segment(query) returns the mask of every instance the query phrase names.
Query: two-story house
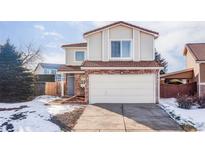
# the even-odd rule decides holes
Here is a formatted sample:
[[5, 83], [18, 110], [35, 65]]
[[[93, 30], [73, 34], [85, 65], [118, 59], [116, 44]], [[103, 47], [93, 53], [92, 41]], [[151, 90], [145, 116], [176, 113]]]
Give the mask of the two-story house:
[[[161, 76], [161, 80], [168, 80], [173, 79], [184, 80], [186, 84], [187, 83], [196, 83], [196, 87], [198, 87], [193, 89], [201, 98], [201, 96], [205, 96], [205, 43], [187, 43], [184, 48], [183, 53], [186, 59], [186, 68], [183, 70], [182, 70], [175, 72], [168, 73], [164, 75]], [[194, 90], [196, 89], [196, 91]]]
[[120, 21], [93, 30], [85, 33], [83, 36], [86, 41], [85, 43], [69, 44], [63, 45], [62, 47], [65, 51], [66, 65], [60, 67], [58, 71], [64, 76], [66, 77], [66, 87], [62, 81], [61, 92], [61, 96], [67, 95], [71, 96], [76, 95], [84, 95], [86, 102], [91, 104], [98, 103], [157, 103], [159, 99], [159, 78], [160, 80], [159, 72], [162, 67], [154, 60], [155, 40], [158, 36], [158, 33], [135, 25]]

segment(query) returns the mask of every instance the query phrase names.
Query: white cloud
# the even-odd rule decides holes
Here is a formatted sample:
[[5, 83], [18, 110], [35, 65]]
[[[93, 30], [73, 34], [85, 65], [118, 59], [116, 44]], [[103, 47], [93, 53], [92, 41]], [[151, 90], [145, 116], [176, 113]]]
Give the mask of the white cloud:
[[[185, 44], [187, 43], [194, 42], [205, 42], [205, 22], [138, 22], [132, 21], [129, 23], [132, 23], [140, 26], [146, 28], [159, 32], [160, 34], [159, 38], [156, 41], [156, 47], [157, 51], [161, 53], [164, 58], [168, 61], [168, 68], [169, 72], [178, 70], [186, 68], [185, 67], [185, 57], [184, 57], [182, 52]], [[88, 26], [85, 22], [66, 22], [70, 25], [75, 27], [81, 32], [85, 32], [88, 30], [106, 25], [112, 23], [112, 21], [104, 21], [100, 22], [91, 22], [92, 26]], [[54, 32], [46, 32], [44, 28], [43, 34], [44, 38], [46, 36], [52, 36], [56, 38], [62, 38], [62, 35], [58, 33]], [[55, 47], [55, 44], [48, 44], [47, 47]], [[52, 57], [54, 55], [50, 56], [52, 60], [55, 60], [56, 56]], [[58, 60], [59, 62], [60, 60], [60, 55]]]
[[34, 25], [34, 28], [38, 29], [36, 30], [44, 31], [45, 29], [46, 28], [42, 25]]
[[161, 53], [163, 57], [165, 57], [168, 62], [169, 67], [168, 65], [169, 72], [178, 70], [186, 68], [185, 67], [185, 58], [183, 55], [183, 49], [186, 43], [188, 43], [205, 42], [205, 22], [132, 22], [137, 25], [156, 31], [160, 33], [160, 35], [155, 44], [156, 49]]
[[51, 36], [59, 38], [63, 38], [63, 37], [60, 33], [54, 32], [45, 32], [44, 31], [43, 36]]
[[99, 27], [107, 25], [113, 23], [112, 21], [93, 21], [92, 23], [96, 28]]
[[46, 52], [42, 54], [42, 55], [44, 59], [44, 62], [51, 63], [65, 64], [64, 51], [60, 50], [56, 50], [58, 51]]
[[46, 44], [45, 47], [50, 48], [59, 48], [61, 46], [58, 44], [62, 44], [60, 43], [54, 42], [50, 42]]
[[56, 40], [60, 38], [61, 39], [64, 37], [59, 33], [52, 31], [46, 31], [44, 26], [42, 25], [34, 25], [34, 28], [42, 32], [42, 38], [44, 38], [46, 36], [50, 36], [55, 37]]

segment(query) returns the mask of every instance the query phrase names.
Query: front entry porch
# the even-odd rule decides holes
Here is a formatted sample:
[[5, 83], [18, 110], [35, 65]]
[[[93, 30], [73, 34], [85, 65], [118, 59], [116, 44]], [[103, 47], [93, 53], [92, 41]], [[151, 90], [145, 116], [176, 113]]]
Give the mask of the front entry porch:
[[60, 88], [61, 90], [61, 97], [67, 97], [65, 96], [69, 97], [78, 96], [83, 96], [85, 95], [84, 88], [84, 78], [85, 78], [83, 73], [74, 73], [76, 74], [70, 73], [62, 73], [61, 76], [61, 82], [60, 80], [61, 84]]
[[60, 85], [61, 97], [69, 97], [80, 96], [84, 96], [85, 94], [84, 86], [85, 78], [85, 72], [80, 69], [80, 66], [74, 66], [64, 65], [59, 68], [58, 73], [62, 74], [61, 75]]

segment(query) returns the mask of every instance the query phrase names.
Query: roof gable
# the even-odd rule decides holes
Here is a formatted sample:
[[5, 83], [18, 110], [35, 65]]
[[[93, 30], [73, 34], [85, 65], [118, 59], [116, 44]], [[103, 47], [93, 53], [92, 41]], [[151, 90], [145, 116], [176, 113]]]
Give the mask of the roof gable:
[[187, 51], [189, 51], [196, 61], [205, 61], [205, 43], [189, 43], [185, 45], [184, 54], [185, 56], [187, 53]]
[[145, 32], [150, 33], [154, 35], [156, 35], [156, 38], [159, 34], [160, 33], [147, 29], [146, 29], [142, 27], [137, 26], [126, 22], [120, 21], [116, 22], [115, 22], [111, 24], [98, 28], [87, 32], [83, 34], [84, 36], [84, 37], [90, 34], [104, 30], [104, 29], [119, 25], [121, 25], [134, 28], [138, 29]]
[[39, 63], [40, 66], [45, 69], [45, 68], [48, 69], [57, 69], [63, 64], [58, 64], [44, 63]]
[[67, 44], [61, 46], [63, 47], [87, 47], [87, 43], [76, 43], [72, 44]]

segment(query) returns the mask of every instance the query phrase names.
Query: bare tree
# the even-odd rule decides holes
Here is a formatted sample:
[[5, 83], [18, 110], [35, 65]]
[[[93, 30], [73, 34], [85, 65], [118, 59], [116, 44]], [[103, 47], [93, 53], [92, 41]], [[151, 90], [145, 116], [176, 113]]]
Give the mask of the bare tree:
[[41, 47], [35, 48], [33, 44], [31, 43], [29, 44], [24, 46], [23, 49], [20, 50], [20, 52], [22, 56], [23, 65], [28, 68], [33, 69], [35, 68], [37, 64], [43, 60], [42, 54]]

